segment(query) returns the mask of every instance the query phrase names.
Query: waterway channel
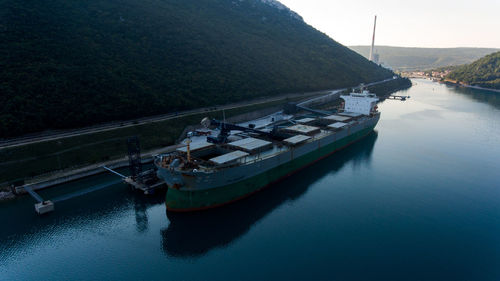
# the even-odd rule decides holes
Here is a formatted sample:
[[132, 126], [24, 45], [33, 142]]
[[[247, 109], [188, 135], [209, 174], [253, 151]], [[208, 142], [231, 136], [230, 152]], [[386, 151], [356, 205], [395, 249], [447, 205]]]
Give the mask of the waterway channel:
[[147, 197], [118, 183], [116, 176], [105, 174], [70, 183], [60, 188], [41, 191], [43, 198], [54, 198], [71, 192], [103, 185], [107, 187], [82, 196], [56, 203], [56, 212], [40, 217], [34, 213], [33, 206], [34, 200], [27, 196], [0, 204], [0, 280], [265, 280], [274, 279], [297, 280], [500, 280], [500, 94], [481, 90], [457, 88], [415, 78], [413, 88], [397, 93], [412, 96], [406, 101], [385, 100], [379, 104], [382, 117], [374, 132], [362, 140], [247, 199], [225, 207], [194, 214], [166, 214], [163, 194]]

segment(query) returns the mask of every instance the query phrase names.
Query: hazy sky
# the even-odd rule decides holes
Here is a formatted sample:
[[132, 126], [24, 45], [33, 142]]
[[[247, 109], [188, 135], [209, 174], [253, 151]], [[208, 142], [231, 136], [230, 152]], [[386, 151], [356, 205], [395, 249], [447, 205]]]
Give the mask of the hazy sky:
[[500, 0], [422, 0], [418, 1], [376, 0], [371, 1], [365, 0], [278, 0], [301, 15], [307, 23], [345, 45], [370, 45], [373, 26], [373, 16], [377, 15], [376, 45], [382, 45], [417, 47], [483, 47], [500, 48]]

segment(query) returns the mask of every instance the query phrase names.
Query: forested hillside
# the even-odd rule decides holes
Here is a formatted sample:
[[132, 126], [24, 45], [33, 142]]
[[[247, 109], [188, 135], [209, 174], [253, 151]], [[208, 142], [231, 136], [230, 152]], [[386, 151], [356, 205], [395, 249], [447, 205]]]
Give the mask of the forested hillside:
[[71, 128], [114, 120], [121, 120], [246, 99], [258, 96], [350, 86], [363, 82], [379, 80], [391, 76], [391, 72], [379, 67], [303, 22], [301, 17], [271, 0], [152, 0], [148, 1], [128, 0], [56, 0], [46, 1], [0, 0], [0, 104], [0, 138], [51, 129]]
[[[420, 48], [402, 47], [380, 46], [375, 46], [375, 52], [379, 54], [380, 58], [379, 61], [391, 67], [396, 70], [402, 71], [429, 70], [445, 66], [458, 65], [470, 63], [488, 54], [498, 51], [500, 49], [484, 48]], [[350, 46], [351, 49], [368, 58], [369, 54], [370, 46]]]
[[500, 52], [497, 52], [486, 56], [468, 65], [462, 66], [448, 74], [446, 78], [462, 82], [471, 85], [483, 87], [487, 88], [500, 89]]

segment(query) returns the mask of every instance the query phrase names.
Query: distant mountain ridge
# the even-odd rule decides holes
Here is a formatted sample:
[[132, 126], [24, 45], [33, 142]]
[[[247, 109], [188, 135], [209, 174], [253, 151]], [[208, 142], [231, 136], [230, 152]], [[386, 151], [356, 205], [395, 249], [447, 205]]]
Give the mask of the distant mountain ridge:
[[448, 74], [446, 78], [461, 82], [470, 85], [500, 90], [500, 51], [495, 53], [488, 55], [470, 64], [462, 66], [454, 70]]
[[46, 1], [0, 0], [0, 40], [2, 44], [0, 51], [0, 137], [12, 136], [49, 129], [70, 128], [115, 120], [122, 120], [204, 106], [237, 101], [259, 96], [351, 86], [364, 82], [380, 80], [392, 76], [392, 72], [377, 66], [305, 23], [299, 15], [275, 0], [152, 0], [148, 1], [126, 0], [58, 0]]
[[[378, 53], [380, 57], [379, 62], [391, 67], [396, 70], [402, 71], [428, 70], [440, 67], [454, 65], [460, 65], [470, 63], [486, 55], [500, 50], [500, 49], [488, 48], [421, 48], [403, 47], [381, 46], [375, 46], [375, 52]], [[369, 55], [370, 46], [350, 46], [348, 47], [367, 58]]]

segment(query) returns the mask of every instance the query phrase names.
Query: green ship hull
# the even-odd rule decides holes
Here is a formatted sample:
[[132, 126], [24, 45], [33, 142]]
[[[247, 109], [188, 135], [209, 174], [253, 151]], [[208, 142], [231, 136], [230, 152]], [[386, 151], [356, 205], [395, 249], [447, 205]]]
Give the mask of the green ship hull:
[[171, 187], [168, 188], [166, 199], [166, 206], [168, 211], [193, 211], [206, 209], [216, 207], [233, 202], [246, 197], [299, 170], [318, 161], [362, 138], [372, 132], [375, 126], [373, 125], [336, 141], [295, 159], [257, 175], [232, 184], [210, 189], [188, 191], [190, 190], [181, 190]]

